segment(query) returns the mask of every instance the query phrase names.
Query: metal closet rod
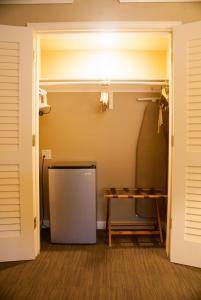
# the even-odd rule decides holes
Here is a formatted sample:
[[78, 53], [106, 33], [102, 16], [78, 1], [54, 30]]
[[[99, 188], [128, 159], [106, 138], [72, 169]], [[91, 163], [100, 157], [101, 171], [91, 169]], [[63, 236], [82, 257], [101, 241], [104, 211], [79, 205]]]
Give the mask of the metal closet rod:
[[41, 86], [58, 85], [69, 85], [76, 84], [74, 85], [82, 84], [86, 85], [88, 84], [107, 85], [114, 85], [118, 84], [127, 85], [136, 85], [134, 84], [141, 85], [153, 85], [164, 86], [168, 86], [169, 82], [168, 80], [41, 80], [40, 83]]

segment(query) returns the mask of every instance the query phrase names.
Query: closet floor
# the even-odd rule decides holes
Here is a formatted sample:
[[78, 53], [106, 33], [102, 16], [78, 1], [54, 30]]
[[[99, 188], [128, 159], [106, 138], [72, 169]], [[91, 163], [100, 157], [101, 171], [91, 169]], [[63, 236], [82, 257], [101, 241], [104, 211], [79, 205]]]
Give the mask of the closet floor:
[[50, 243], [48, 230], [43, 230], [41, 245], [42, 246], [41, 253], [34, 261], [1, 263], [0, 266], [0, 299], [5, 300], [30, 300], [35, 299], [39, 300], [46, 299], [88, 300], [92, 299], [99, 300], [133, 300], [161, 299], [164, 300], [197, 300], [201, 299], [201, 269], [194, 268], [170, 263], [167, 258], [164, 248], [160, 247], [159, 239], [155, 239], [151, 237], [140, 237], [132, 236], [114, 237], [111, 249], [105, 243], [105, 231], [97, 231], [97, 245], [54, 245]]

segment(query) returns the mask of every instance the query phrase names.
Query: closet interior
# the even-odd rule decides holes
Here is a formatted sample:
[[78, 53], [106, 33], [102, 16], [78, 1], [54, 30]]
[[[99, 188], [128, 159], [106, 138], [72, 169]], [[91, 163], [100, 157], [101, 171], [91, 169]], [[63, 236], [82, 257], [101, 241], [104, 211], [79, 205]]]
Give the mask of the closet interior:
[[[170, 104], [169, 87], [171, 73], [170, 54], [170, 36], [167, 32], [55, 32], [40, 35], [40, 113], [39, 123], [41, 174], [40, 178], [41, 190], [41, 224], [49, 227], [48, 179], [47, 170], [49, 165], [56, 161], [92, 161], [96, 163], [97, 219], [97, 227], [101, 229], [105, 228], [106, 212], [106, 201], [103, 195], [104, 188], [123, 188], [150, 189], [152, 192], [158, 190], [164, 195], [168, 195], [168, 163], [169, 141], [169, 108]], [[154, 199], [131, 199], [124, 201], [117, 198], [112, 203], [112, 220], [124, 222], [142, 221], [141, 229], [145, 228], [144, 223], [149, 222], [156, 214]], [[168, 197], [161, 199], [159, 203], [162, 221], [162, 225], [164, 236], [166, 231]], [[135, 226], [127, 225], [128, 230], [136, 230]], [[44, 159], [42, 153], [47, 153]]]

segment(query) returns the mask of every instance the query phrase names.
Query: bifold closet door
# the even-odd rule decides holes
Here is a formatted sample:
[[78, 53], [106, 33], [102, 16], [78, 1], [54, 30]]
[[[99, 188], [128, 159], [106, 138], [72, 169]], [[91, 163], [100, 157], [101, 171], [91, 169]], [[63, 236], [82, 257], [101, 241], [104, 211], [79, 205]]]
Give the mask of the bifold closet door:
[[33, 53], [32, 31], [28, 28], [7, 26], [0, 26], [0, 261], [12, 261], [32, 259], [35, 257], [34, 218], [33, 178], [32, 147], [32, 83], [33, 77], [32, 73]]
[[172, 220], [171, 239], [170, 258], [172, 262], [201, 267], [201, 22], [187, 24], [176, 27], [174, 31], [173, 43], [174, 63], [174, 123], [174, 138], [172, 180]]

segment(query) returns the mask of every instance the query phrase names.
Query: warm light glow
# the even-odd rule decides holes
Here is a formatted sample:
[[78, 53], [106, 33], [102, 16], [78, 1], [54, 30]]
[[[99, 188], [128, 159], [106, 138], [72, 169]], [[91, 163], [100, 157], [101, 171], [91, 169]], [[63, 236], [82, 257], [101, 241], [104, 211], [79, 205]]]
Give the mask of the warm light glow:
[[168, 51], [169, 39], [169, 33], [161, 32], [121, 32], [101, 31], [103, 32], [78, 32], [64, 33], [44, 34], [40, 34], [41, 38], [40, 42], [42, 51], [49, 51], [86, 50], [99, 50], [103, 49], [118, 50], [126, 50], [161, 51]]
[[137, 79], [137, 80], [149, 78], [157, 79], [166, 78], [167, 74], [166, 63], [166, 52], [162, 51], [120, 51], [105, 49], [104, 50], [92, 51], [64, 51], [52, 52], [50, 51], [42, 53], [41, 78], [56, 78], [74, 80], [80, 79], [85, 80], [91, 80], [91, 79], [104, 81], [113, 80], [132, 80]]
[[115, 45], [115, 40], [114, 35], [113, 35], [110, 33], [101, 33], [98, 35], [100, 46], [103, 48], [113, 48]]
[[[109, 52], [101, 52], [103, 53], [99, 53], [98, 58], [98, 65], [97, 63], [100, 76], [103, 80], [108, 80], [112, 77], [111, 76], [115, 69], [115, 59], [113, 54]], [[117, 61], [116, 64], [117, 66]]]

